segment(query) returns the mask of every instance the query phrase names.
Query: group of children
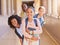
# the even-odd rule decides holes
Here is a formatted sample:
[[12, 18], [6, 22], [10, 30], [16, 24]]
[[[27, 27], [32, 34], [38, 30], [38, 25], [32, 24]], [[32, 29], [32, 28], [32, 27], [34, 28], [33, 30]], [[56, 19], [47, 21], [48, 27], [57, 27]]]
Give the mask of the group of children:
[[44, 7], [40, 6], [42, 7], [39, 7], [38, 12], [39, 13], [34, 15], [34, 12], [32, 8], [30, 7], [29, 6], [26, 10], [26, 16], [28, 16], [24, 19], [23, 20], [20, 16], [16, 15], [13, 15], [8, 18], [8, 24], [10, 27], [15, 29], [15, 32], [19, 38], [21, 43], [21, 45], [40, 45], [40, 35], [42, 32], [42, 27], [44, 23], [43, 14], [44, 16], [45, 11]]

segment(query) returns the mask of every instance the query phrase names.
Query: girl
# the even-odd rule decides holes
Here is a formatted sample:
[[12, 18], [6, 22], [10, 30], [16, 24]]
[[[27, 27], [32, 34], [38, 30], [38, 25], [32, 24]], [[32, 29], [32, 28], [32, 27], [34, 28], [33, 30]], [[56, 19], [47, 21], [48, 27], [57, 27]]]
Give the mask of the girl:
[[27, 35], [25, 32], [24, 36], [25, 36], [24, 39], [24, 44], [27, 45], [40, 45], [39, 42], [40, 36], [38, 36], [42, 33], [42, 29], [40, 23], [38, 19], [34, 19], [33, 17], [34, 13], [31, 7], [28, 7], [27, 11], [26, 9], [27, 18], [22, 21], [23, 29], [24, 31], [23, 32], [27, 31], [26, 32], [30, 35]]
[[28, 8], [27, 4], [23, 3], [22, 4], [21, 8], [22, 6], [22, 10], [20, 14], [20, 17], [22, 17], [22, 19], [26, 18], [26, 9]]
[[38, 10], [38, 14], [35, 15], [34, 18], [38, 18], [41, 24], [42, 27], [44, 23], [44, 18], [43, 17], [45, 13], [45, 8], [42, 6], [40, 6]]
[[17, 15], [13, 15], [9, 17], [8, 20], [8, 24], [10, 27], [15, 29], [15, 32], [19, 38], [21, 43], [21, 45], [23, 45], [23, 40], [24, 38], [21, 27], [23, 26], [21, 24], [22, 20], [21, 22], [21, 17], [20, 17]]

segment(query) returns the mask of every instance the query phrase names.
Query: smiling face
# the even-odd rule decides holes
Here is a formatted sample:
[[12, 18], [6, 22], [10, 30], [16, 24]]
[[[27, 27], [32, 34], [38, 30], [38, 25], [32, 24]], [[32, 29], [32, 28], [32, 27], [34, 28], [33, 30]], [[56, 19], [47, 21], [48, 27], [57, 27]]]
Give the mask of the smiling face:
[[27, 7], [28, 9], [27, 4], [22, 4], [22, 9], [25, 13], [26, 11]]
[[44, 13], [44, 9], [40, 8], [42, 9], [39, 9], [38, 13], [43, 15]]
[[30, 8], [28, 8], [26, 13], [28, 18], [33, 18], [34, 13], [32, 9]]
[[11, 24], [15, 27], [17, 28], [18, 27], [18, 23], [16, 19], [15, 18], [11, 20]]
[[45, 8], [44, 7], [40, 7], [38, 11], [39, 15], [43, 16], [45, 13]]

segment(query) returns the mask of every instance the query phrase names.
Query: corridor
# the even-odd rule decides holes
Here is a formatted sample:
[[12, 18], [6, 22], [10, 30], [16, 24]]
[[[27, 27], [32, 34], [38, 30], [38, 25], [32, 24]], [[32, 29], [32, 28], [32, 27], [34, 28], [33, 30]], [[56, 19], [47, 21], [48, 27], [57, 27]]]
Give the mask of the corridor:
[[[25, 14], [25, 11], [23, 10], [23, 8], [22, 8], [22, 4], [24, 4], [24, 3], [28, 6], [25, 7], [30, 6], [33, 7], [33, 10], [34, 10], [34, 14], [37, 14], [39, 11], [38, 10], [40, 6], [43, 6], [45, 8], [45, 11], [43, 15], [44, 15], [44, 18], [46, 23], [44, 25], [42, 28], [43, 29], [43, 33], [40, 36], [42, 38], [40, 39], [40, 43], [41, 45], [60, 45], [60, 0], [0, 0], [0, 45], [20, 45], [20, 41], [16, 34], [15, 34], [14, 29], [12, 29], [8, 26], [8, 17], [12, 15], [16, 15], [17, 14], [18, 16], [21, 16], [22, 15], [23, 18], [23, 15], [25, 16], [26, 14]], [[22, 14], [24, 14], [22, 15]], [[42, 12], [43, 12], [43, 11]], [[39, 17], [40, 18], [40, 17]], [[59, 18], [58, 18], [59, 17]], [[25, 44], [26, 45], [26, 44]], [[36, 45], [36, 44], [35, 45]]]

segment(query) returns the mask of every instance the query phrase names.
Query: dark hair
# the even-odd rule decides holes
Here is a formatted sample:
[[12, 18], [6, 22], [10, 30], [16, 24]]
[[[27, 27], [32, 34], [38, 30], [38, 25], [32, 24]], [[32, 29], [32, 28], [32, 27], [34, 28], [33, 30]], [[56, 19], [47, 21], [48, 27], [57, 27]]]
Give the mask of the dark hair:
[[25, 12], [24, 6], [26, 8], [28, 8], [27, 4], [23, 3], [22, 4], [21, 6], [23, 11]]
[[13, 15], [9, 17], [8, 20], [8, 25], [12, 28], [17, 28], [13, 26], [11, 22], [12, 19], [16, 19], [19, 25], [21, 24], [21, 17], [20, 17], [17, 15]]

